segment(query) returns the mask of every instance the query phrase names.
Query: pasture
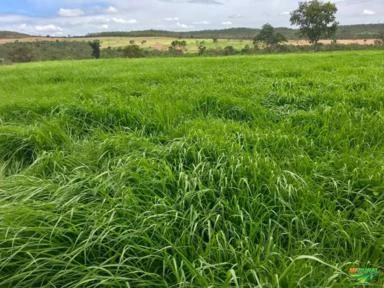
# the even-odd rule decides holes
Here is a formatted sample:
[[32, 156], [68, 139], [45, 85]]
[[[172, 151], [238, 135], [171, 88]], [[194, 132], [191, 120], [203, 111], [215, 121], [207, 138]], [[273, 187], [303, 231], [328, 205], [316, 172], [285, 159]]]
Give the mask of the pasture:
[[[241, 39], [217, 39], [217, 43], [212, 40], [214, 39], [206, 39], [186, 38], [180, 39], [164, 37], [90, 37], [78, 38], [30, 37], [27, 38], [15, 39], [4, 38], [6, 39], [0, 39], [0, 44], [12, 43], [16, 41], [23, 42], [46, 41], [86, 41], [100, 40], [101, 46], [103, 49], [110, 48], [123, 48], [129, 45], [135, 44], [144, 49], [164, 51], [168, 50], [173, 40], [185, 40], [187, 44], [185, 52], [188, 53], [196, 53], [200, 45], [204, 46], [208, 49], [223, 49], [228, 46], [231, 46], [237, 50], [240, 50], [247, 46], [253, 47], [253, 40]], [[375, 45], [375, 39], [343, 39], [341, 40], [337, 40], [337, 43], [343, 45]], [[311, 44], [306, 40], [289, 40], [286, 44], [298, 46], [307, 46]], [[325, 45], [329, 45], [333, 42], [330, 40], [322, 40], [319, 42]]]
[[350, 287], [354, 283], [347, 274], [349, 267], [378, 267], [382, 265], [384, 244], [384, 54], [379, 51], [205, 58], [123, 59], [35, 63], [0, 67], [0, 287]]

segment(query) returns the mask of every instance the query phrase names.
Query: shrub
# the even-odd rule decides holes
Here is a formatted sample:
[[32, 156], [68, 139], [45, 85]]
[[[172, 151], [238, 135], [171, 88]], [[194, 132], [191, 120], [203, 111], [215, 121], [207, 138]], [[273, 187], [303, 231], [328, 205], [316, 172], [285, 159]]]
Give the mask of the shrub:
[[245, 45], [243, 49], [242, 48], [241, 53], [248, 54], [251, 52], [252, 52], [252, 50], [249, 45]]
[[224, 53], [224, 55], [232, 55], [236, 54], [236, 51], [234, 47], [232, 46], [226, 46], [223, 51]]
[[145, 56], [144, 54], [144, 50], [142, 49], [137, 45], [130, 45], [126, 47], [122, 50], [122, 53], [124, 57], [133, 58], [140, 58]]
[[206, 46], [205, 46], [201, 44], [200, 44], [198, 48], [198, 54], [201, 56], [205, 54], [203, 53], [205, 53], [207, 49]]

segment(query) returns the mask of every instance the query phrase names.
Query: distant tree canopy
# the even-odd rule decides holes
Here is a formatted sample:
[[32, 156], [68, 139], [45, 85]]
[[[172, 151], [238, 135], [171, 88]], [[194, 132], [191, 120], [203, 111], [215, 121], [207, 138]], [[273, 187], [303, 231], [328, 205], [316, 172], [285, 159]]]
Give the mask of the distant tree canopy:
[[254, 39], [254, 44], [256, 44], [259, 42], [263, 42], [269, 47], [273, 47], [277, 45], [281, 42], [285, 42], [288, 40], [280, 33], [276, 32], [273, 26], [267, 23], [268, 24], [263, 25], [263, 26], [260, 32]]
[[184, 40], [174, 40], [173, 42], [172, 40], [171, 46], [176, 49], [179, 49], [184, 50], [186, 48], [187, 44], [188, 43]]
[[329, 38], [335, 35], [337, 29], [338, 23], [336, 20], [336, 16], [337, 8], [335, 4], [330, 2], [323, 3], [323, 2], [316, 0], [305, 2], [300, 2], [298, 9], [297, 9], [291, 13], [290, 21], [292, 25], [298, 25], [301, 34], [309, 39], [310, 43], [312, 43], [316, 49], [318, 42], [322, 37]]
[[176, 40], [172, 41], [171, 45], [168, 50], [172, 55], [180, 55], [184, 54], [184, 50], [185, 51], [187, 46], [187, 42], [184, 40]]

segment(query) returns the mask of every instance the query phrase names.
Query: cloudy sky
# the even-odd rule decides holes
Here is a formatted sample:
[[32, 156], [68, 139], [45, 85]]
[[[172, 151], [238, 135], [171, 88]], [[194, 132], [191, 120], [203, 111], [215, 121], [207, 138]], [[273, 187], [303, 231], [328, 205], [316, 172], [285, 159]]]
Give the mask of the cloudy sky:
[[[275, 26], [289, 26], [289, 12], [297, 7], [298, 0], [0, 0], [0, 30], [9, 30], [33, 34], [46, 35], [80, 35], [92, 32], [107, 31], [125, 31], [147, 29], [162, 29], [179, 31], [226, 28], [231, 27], [259, 27], [268, 22]], [[341, 24], [384, 23], [384, 0], [331, 0], [337, 3], [338, 11], [338, 20]]]

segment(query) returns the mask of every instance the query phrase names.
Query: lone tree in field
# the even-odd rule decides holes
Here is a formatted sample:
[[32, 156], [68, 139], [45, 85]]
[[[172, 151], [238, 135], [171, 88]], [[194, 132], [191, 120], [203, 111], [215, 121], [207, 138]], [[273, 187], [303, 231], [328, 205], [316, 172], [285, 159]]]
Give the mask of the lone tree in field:
[[172, 40], [171, 46], [173, 49], [177, 49], [182, 50], [186, 49], [187, 43], [185, 40], [174, 40], [173, 42]]
[[299, 2], [299, 8], [291, 13], [291, 17], [290, 20], [291, 24], [299, 26], [300, 32], [301, 34], [309, 39], [310, 43], [314, 45], [314, 49], [317, 49], [318, 42], [322, 37], [329, 38], [333, 36], [337, 30], [338, 22], [336, 22], [336, 16], [337, 8], [335, 4], [330, 2], [323, 3], [323, 2], [316, 0], [305, 2]]
[[100, 57], [101, 51], [101, 45], [99, 40], [96, 40], [89, 42], [89, 44], [92, 49], [92, 57], [96, 58], [97, 59], [101, 58]]
[[281, 34], [275, 31], [274, 27], [268, 23], [264, 25], [263, 26], [259, 34], [255, 37], [253, 42], [255, 46], [259, 42], [264, 42], [267, 46], [268, 48], [272, 48], [276, 46], [281, 42], [285, 42], [287, 41], [285, 37]]

